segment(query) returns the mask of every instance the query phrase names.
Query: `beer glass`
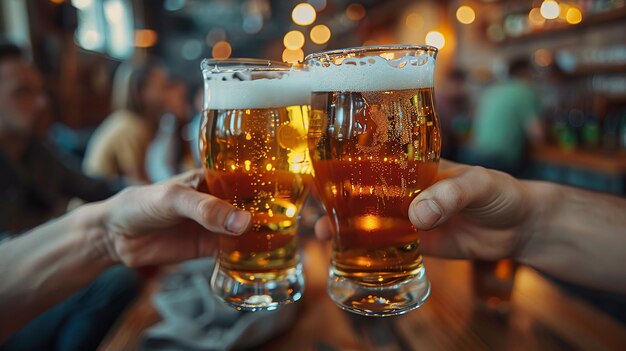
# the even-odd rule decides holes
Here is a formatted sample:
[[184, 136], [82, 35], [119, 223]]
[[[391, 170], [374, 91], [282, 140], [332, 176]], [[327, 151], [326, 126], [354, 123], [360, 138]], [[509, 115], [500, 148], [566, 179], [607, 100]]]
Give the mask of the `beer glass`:
[[299, 300], [303, 294], [304, 282], [297, 249], [296, 232], [300, 210], [307, 194], [312, 171], [307, 146], [306, 131], [309, 115], [310, 89], [303, 72], [280, 63], [264, 60], [233, 59], [229, 60], [204, 60], [201, 65], [204, 79], [205, 96], [200, 141], [201, 154], [209, 192], [241, 209], [252, 213], [252, 228], [241, 236], [220, 235], [217, 262], [211, 280], [211, 288], [220, 299], [240, 310], [272, 310], [283, 304]]
[[438, 118], [434, 108], [433, 78], [437, 49], [430, 46], [412, 46], [390, 45], [329, 51], [310, 55], [305, 60], [311, 79], [312, 94], [309, 133], [309, 149], [315, 176], [314, 180], [333, 225], [332, 257], [327, 289], [332, 300], [343, 309], [363, 315], [384, 316], [401, 314], [418, 307], [428, 298], [430, 286], [420, 253], [418, 233], [408, 219], [409, 204], [418, 193], [434, 182], [438, 166], [441, 144]]

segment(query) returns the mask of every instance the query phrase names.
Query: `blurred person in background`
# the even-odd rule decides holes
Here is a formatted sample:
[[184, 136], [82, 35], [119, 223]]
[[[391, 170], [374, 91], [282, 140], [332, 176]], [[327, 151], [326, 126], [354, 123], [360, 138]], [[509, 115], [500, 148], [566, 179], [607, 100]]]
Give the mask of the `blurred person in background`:
[[476, 114], [473, 122], [471, 143], [468, 150], [463, 153], [461, 160], [465, 163], [487, 167], [503, 171], [519, 177], [523, 172], [527, 146], [541, 144], [543, 137], [543, 129], [539, 118], [540, 104], [534, 89], [531, 84], [533, 72], [527, 59], [516, 59], [509, 65], [509, 77], [504, 81], [488, 87], [479, 98]]
[[[0, 42], [0, 250], [6, 263], [1, 265], [3, 281], [14, 271], [16, 260], [9, 257], [13, 243], [20, 240], [22, 236], [17, 234], [64, 213], [69, 199], [75, 196], [87, 201], [102, 200], [114, 194], [117, 188], [103, 181], [87, 177], [63, 163], [55, 151], [42, 141], [50, 123], [50, 108], [48, 99], [45, 93], [42, 78], [35, 68], [25, 59], [20, 48], [10, 43]], [[121, 265], [106, 270], [89, 285], [64, 301], [52, 307], [32, 320], [3, 344], [0, 345], [0, 350], [90, 350], [95, 349], [113, 323], [136, 294], [138, 280], [135, 272]], [[53, 250], [52, 240], [41, 240], [38, 249], [21, 252], [20, 259], [27, 260], [38, 256], [43, 252]], [[32, 283], [31, 290], [36, 290], [44, 283], [27, 274], [18, 278]], [[46, 264], [54, 268], [64, 255], [56, 254], [55, 259]], [[9, 324], [8, 318], [19, 320], [20, 316], [9, 315], [2, 319], [2, 324]], [[31, 303], [27, 296], [19, 294], [24, 303]]]
[[89, 175], [109, 178], [126, 177], [139, 182], [150, 182], [146, 167], [146, 156], [149, 144], [153, 139], [158, 128], [159, 121], [165, 110], [165, 100], [168, 84], [167, 72], [157, 61], [149, 61], [144, 64], [136, 65], [125, 63], [120, 66], [116, 73], [113, 85], [113, 105], [115, 109], [96, 130], [88, 144], [85, 157], [83, 161], [83, 170]]
[[151, 142], [148, 148], [146, 158], [146, 167], [149, 178], [152, 182], [155, 182], [167, 179], [186, 170], [197, 167], [193, 162], [189, 143], [184, 133], [193, 113], [190, 105], [188, 89], [184, 80], [180, 79], [171, 79], [169, 83], [165, 96], [165, 107], [167, 112], [160, 118], [158, 129], [154, 138]]
[[447, 76], [436, 96], [437, 111], [440, 119], [440, 126], [442, 138], [442, 144], [441, 157], [450, 160], [458, 160], [457, 154], [464, 135], [467, 131], [469, 123], [469, 103], [468, 94], [466, 88], [466, 75], [461, 69], [453, 69]]
[[202, 161], [200, 153], [200, 134], [204, 100], [204, 87], [200, 84], [195, 87], [192, 96], [192, 102], [194, 114], [191, 120], [185, 128], [185, 133], [191, 152], [193, 161], [197, 168], [202, 166]]
[[42, 77], [26, 60], [20, 48], [8, 42], [0, 42], [0, 235], [14, 235], [40, 224], [65, 212], [70, 199], [76, 197], [86, 201], [97, 201], [107, 198], [122, 188], [121, 184], [88, 177], [67, 163], [52, 146], [45, 142], [46, 137], [51, 121], [51, 110], [49, 101], [44, 89]]

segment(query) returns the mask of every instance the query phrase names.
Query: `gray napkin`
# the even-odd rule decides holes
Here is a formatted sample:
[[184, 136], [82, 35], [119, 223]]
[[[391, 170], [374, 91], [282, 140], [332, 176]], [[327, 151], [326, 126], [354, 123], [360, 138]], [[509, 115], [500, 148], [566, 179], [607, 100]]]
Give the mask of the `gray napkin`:
[[201, 259], [187, 262], [183, 265], [181, 271], [173, 273], [163, 280], [162, 289], [153, 297], [153, 304], [163, 318], [163, 322], [152, 327], [144, 333], [143, 349], [151, 351], [187, 350], [192, 351], [211, 350], [225, 350], [249, 348], [262, 344], [288, 327], [296, 317], [296, 306], [292, 304], [286, 305], [275, 311], [265, 312], [240, 312], [222, 303], [210, 291], [209, 280], [214, 264], [214, 259]]

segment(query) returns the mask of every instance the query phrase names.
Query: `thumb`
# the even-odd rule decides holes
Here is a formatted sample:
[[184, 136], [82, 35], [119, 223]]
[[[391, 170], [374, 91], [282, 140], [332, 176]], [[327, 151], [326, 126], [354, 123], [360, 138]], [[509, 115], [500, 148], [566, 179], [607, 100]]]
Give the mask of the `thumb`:
[[204, 227], [211, 232], [235, 235], [240, 235], [247, 231], [250, 226], [251, 218], [251, 213], [238, 209], [227, 202], [209, 194], [202, 193], [190, 187], [182, 185], [174, 184], [169, 191], [169, 196], [172, 200], [172, 211], [178, 216], [192, 219]]
[[488, 201], [493, 192], [490, 187], [490, 178], [489, 171], [481, 167], [468, 167], [466, 170], [453, 177], [442, 180], [434, 184], [420, 193], [412, 202], [409, 209], [409, 219], [416, 228], [423, 230], [431, 229], [445, 222], [467, 206], [479, 202]]

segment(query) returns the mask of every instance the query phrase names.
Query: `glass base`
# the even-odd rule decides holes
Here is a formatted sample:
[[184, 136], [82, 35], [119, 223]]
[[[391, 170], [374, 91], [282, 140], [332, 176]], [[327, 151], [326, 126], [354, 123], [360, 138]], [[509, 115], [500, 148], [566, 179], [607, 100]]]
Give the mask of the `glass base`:
[[360, 284], [348, 278], [336, 274], [331, 267], [327, 284], [327, 291], [330, 297], [338, 307], [350, 312], [367, 316], [377, 316], [381, 317], [399, 315], [420, 307], [427, 299], [430, 293], [430, 282], [427, 278], [425, 268], [421, 267], [418, 273], [403, 281], [387, 285], [371, 286]]
[[297, 301], [301, 298], [304, 291], [304, 281], [301, 262], [294, 267], [286, 269], [278, 273], [252, 273], [246, 274], [242, 272], [229, 270], [220, 265], [218, 261], [212, 275], [211, 282], [211, 289], [216, 296], [227, 304], [238, 310], [249, 311], [268, 311], [277, 309], [279, 306]]

